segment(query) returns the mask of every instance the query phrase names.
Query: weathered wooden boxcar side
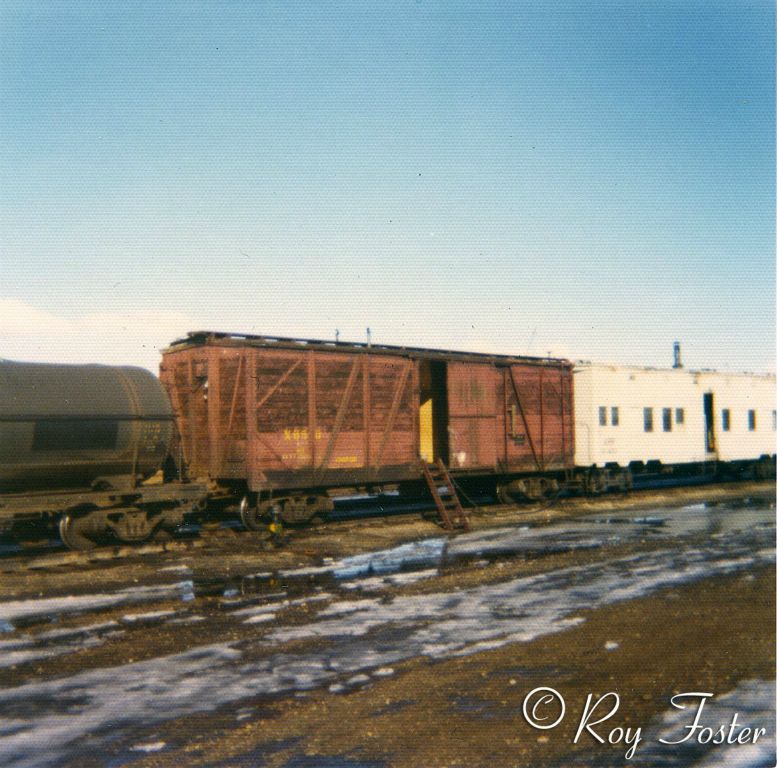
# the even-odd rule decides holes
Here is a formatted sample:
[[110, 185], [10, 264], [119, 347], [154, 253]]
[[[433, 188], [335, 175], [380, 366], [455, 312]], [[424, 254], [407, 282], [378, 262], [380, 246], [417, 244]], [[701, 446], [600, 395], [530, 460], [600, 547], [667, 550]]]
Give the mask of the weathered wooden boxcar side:
[[[573, 456], [571, 364], [562, 360], [526, 359], [408, 348], [196, 332], [165, 350], [160, 376], [168, 390], [178, 421], [183, 458], [192, 476], [210, 478], [225, 486], [247, 491], [258, 510], [273, 494], [273, 503], [283, 505], [286, 519], [302, 519], [330, 505], [325, 491], [332, 488], [382, 485], [421, 478], [420, 461], [440, 458], [458, 474], [497, 475], [510, 482], [516, 473], [537, 475], [552, 484], [552, 474], [571, 468]], [[513, 491], [527, 492], [528, 487], [512, 486]]]
[[500, 494], [505, 500], [519, 496], [538, 498], [557, 488], [565, 470], [573, 469], [574, 441], [572, 407], [572, 385], [571, 364], [561, 360], [547, 359], [505, 360], [493, 357], [482, 362], [447, 362], [449, 414], [449, 454], [447, 461], [455, 472], [487, 472], [501, 478]]

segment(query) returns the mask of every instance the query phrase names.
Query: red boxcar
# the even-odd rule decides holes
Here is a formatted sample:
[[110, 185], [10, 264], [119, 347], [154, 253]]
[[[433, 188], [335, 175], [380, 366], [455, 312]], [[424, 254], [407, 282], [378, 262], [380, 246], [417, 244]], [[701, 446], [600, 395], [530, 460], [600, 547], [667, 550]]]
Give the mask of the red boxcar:
[[272, 492], [274, 503], [285, 500], [303, 518], [322, 506], [327, 489], [391, 484], [421, 478], [421, 457], [429, 461], [441, 458], [454, 474], [497, 477], [504, 492], [538, 493], [573, 466], [572, 364], [566, 360], [501, 356], [411, 348], [199, 332], [172, 344], [163, 354], [160, 377], [169, 392], [178, 422], [183, 458], [192, 477], [206, 477], [234, 490], [254, 494], [259, 503]]

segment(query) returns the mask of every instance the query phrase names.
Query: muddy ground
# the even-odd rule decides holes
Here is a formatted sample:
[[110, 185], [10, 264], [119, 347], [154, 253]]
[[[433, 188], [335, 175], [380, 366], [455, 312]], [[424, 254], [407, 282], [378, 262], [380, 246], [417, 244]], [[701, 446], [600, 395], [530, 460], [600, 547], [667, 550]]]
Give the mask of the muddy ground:
[[[0, 560], [0, 764], [18, 766], [307, 766], [713, 765], [774, 765], [775, 592], [774, 491], [770, 485], [734, 484], [561, 502], [547, 508], [491, 510], [473, 517], [473, 532], [448, 538], [433, 523], [415, 518], [353, 522], [291, 532], [285, 547], [276, 550], [262, 535], [220, 530], [173, 552], [58, 565], [46, 554], [33, 570]], [[688, 710], [673, 708], [670, 697], [683, 692], [708, 692], [700, 725], [728, 728], [735, 713], [734, 741], [744, 727], [765, 729], [754, 743], [701, 744], [701, 728], [680, 744], [664, 745], [684, 737], [700, 700], [687, 698]], [[620, 696], [618, 712], [592, 729], [606, 740], [614, 728], [641, 729], [639, 743], [601, 744], [586, 730], [574, 741], [589, 693], [594, 701], [608, 693], [596, 719]], [[567, 704], [563, 720], [553, 729], [531, 728], [522, 709], [529, 693], [539, 687], [553, 688]], [[540, 703], [534, 712], [552, 722], [560, 711], [557, 701]]]

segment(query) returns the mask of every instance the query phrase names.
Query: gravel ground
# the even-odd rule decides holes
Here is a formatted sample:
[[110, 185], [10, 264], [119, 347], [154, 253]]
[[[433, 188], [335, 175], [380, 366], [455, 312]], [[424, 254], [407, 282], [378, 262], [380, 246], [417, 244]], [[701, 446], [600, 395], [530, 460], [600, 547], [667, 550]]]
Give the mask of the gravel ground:
[[[473, 532], [449, 538], [428, 522], [410, 519], [350, 523], [292, 532], [284, 549], [271, 548], [261, 535], [221, 530], [186, 551], [31, 569], [8, 569], [0, 578], [0, 765], [138, 766], [207, 765], [244, 766], [651, 765], [774, 765], [775, 565], [773, 487], [739, 484], [572, 501], [532, 510], [501, 509], [475, 516]], [[530, 692], [542, 686], [565, 699], [564, 719], [553, 729], [531, 728], [522, 709]], [[607, 693], [589, 724], [606, 714], [618, 695], [618, 712], [575, 738], [590, 693], [592, 704]], [[677, 745], [689, 728], [700, 699], [684, 699], [686, 710], [671, 706], [673, 694], [706, 691], [699, 728]], [[703, 743], [702, 725], [724, 730], [723, 744]], [[561, 710], [548, 698], [534, 711], [552, 721]]]

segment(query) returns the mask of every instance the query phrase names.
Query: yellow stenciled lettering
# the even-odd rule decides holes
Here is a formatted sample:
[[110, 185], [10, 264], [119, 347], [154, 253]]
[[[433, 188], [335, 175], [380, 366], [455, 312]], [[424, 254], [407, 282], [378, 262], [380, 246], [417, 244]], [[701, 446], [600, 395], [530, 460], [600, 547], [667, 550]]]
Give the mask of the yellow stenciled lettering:
[[354, 455], [349, 456], [338, 456], [334, 458], [335, 463], [340, 464], [354, 464], [358, 463], [358, 457]]

